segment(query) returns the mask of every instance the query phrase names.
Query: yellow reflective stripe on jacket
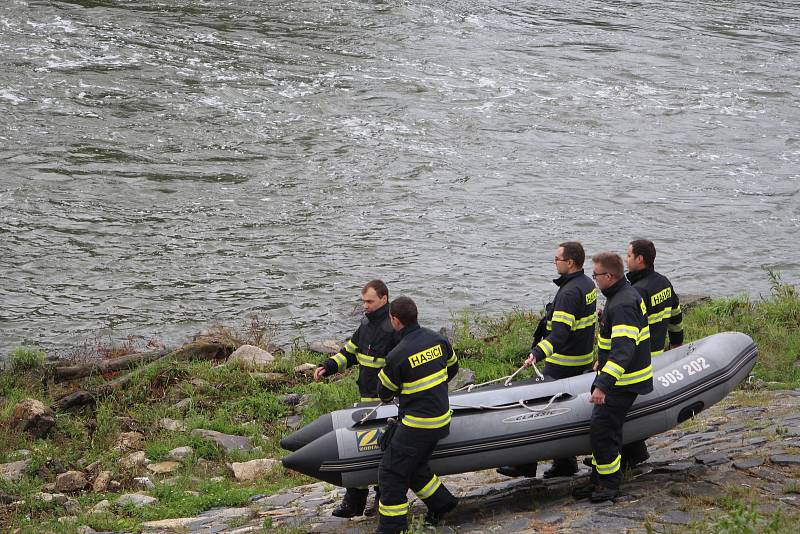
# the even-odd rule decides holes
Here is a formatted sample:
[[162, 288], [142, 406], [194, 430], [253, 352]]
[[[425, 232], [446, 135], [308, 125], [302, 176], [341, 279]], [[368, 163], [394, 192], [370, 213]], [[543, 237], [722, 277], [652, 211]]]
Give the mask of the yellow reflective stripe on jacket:
[[379, 514], [385, 516], [392, 517], [406, 515], [409, 509], [409, 504], [406, 502], [401, 504], [393, 505], [387, 505], [380, 501], [379, 502]]
[[616, 381], [615, 385], [622, 386], [630, 385], [644, 381], [653, 377], [652, 369], [652, 365], [648, 365], [646, 368], [629, 373], [624, 374]]
[[401, 422], [406, 426], [415, 428], [428, 429], [434, 429], [443, 427], [451, 422], [451, 418], [452, 410], [448, 410], [447, 412], [440, 416], [428, 418], [424, 417], [419, 417], [411, 415], [406, 415], [403, 417]]
[[377, 368], [381, 368], [385, 366], [385, 359], [380, 357], [375, 357], [361, 353], [357, 353], [357, 357], [359, 364], [366, 367]]
[[551, 319], [551, 323], [554, 321], [561, 322], [567, 325], [571, 330], [576, 321], [576, 319], [574, 315], [564, 311], [560, 310], [555, 310]]
[[595, 467], [597, 472], [602, 475], [607, 475], [612, 474], [616, 472], [620, 469], [621, 459], [621, 455], [618, 454], [616, 458], [610, 463], [606, 464], [598, 464], [593, 455], [592, 463]]
[[652, 351], [651, 352], [651, 357], [654, 357], [663, 354], [664, 350], [665, 349], [660, 349], [662, 350]]
[[610, 350], [611, 348], [611, 339], [609, 338], [605, 338], [599, 335], [598, 340], [598, 348], [602, 350]]
[[648, 315], [648, 322], [650, 325], [658, 323], [666, 319], [669, 319], [672, 315], [672, 307], [665, 307], [661, 312], [652, 313]]
[[614, 325], [612, 328], [612, 332], [611, 339], [625, 337], [632, 339], [637, 345], [641, 342], [650, 338], [650, 334], [649, 325], [641, 329], [634, 326], [621, 324], [623, 325]]
[[617, 379], [619, 379], [625, 374], [625, 369], [616, 363], [609, 360], [605, 364], [601, 371], [613, 376]]
[[347, 358], [340, 352], [331, 357], [337, 365], [339, 371], [346, 369], [347, 365]]
[[677, 316], [677, 315], [682, 313], [682, 310], [680, 304], [674, 308], [673, 311], [672, 316]]
[[596, 324], [597, 320], [596, 314], [592, 314], [579, 319], [578, 319], [575, 324], [572, 328], [573, 331], [581, 329], [590, 327]]
[[681, 323], [675, 324], [670, 323], [668, 326], [668, 331], [671, 332], [682, 332], [683, 330], [683, 326], [682, 321]]
[[385, 373], [383, 368], [379, 373], [378, 377], [381, 382], [383, 386], [392, 391], [398, 391], [399, 387], [392, 382]]
[[415, 381], [402, 384], [402, 389], [401, 394], [412, 394], [427, 390], [446, 381], [448, 376], [446, 368]]
[[352, 340], [348, 340], [343, 349], [351, 353], [355, 354], [358, 348], [357, 345], [352, 342]]
[[582, 355], [566, 355], [557, 353], [553, 353], [552, 355], [547, 357], [545, 361], [548, 362], [559, 365], [568, 366], [582, 366], [592, 363], [594, 354], [592, 352]]
[[366, 397], [360, 397], [360, 402], [372, 402], [381, 401], [381, 399], [380, 398]]
[[650, 332], [649, 325], [641, 329], [639, 337], [636, 341], [637, 346], [640, 342], [650, 339]]
[[546, 339], [542, 339], [537, 345], [543, 352], [546, 358], [550, 356], [554, 353], [553, 345]]
[[596, 314], [593, 314], [577, 319], [571, 314], [561, 311], [556, 311], [553, 315], [552, 320], [547, 321], [547, 330], [552, 332], [552, 325], [553, 321], [561, 322], [567, 325], [571, 331], [574, 331], [593, 326], [597, 322], [597, 318]]
[[454, 350], [453, 350], [452, 354], [448, 359], [446, 363], [447, 368], [448, 367], [456, 363], [457, 361], [457, 357]]
[[429, 482], [425, 486], [415, 493], [421, 499], [426, 499], [430, 497], [438, 490], [441, 485], [440, 479], [434, 474]]
[[640, 335], [640, 329], [634, 326], [622, 324], [618, 325], [613, 325], [612, 330], [611, 339], [622, 337], [627, 337], [631, 339], [635, 342], [637, 341]]

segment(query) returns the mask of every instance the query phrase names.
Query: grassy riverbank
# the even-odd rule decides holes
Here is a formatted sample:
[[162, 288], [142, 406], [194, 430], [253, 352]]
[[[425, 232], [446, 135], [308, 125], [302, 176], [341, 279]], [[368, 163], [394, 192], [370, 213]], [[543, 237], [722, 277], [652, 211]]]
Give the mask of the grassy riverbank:
[[[48, 405], [60, 395], [77, 387], [42, 383], [41, 354], [30, 348], [17, 349], [9, 356], [15, 367], [0, 373], [0, 463], [30, 459], [21, 478], [14, 483], [0, 478], [0, 492], [14, 497], [15, 503], [0, 506], [0, 527], [25, 532], [73, 532], [83, 524], [98, 530], [137, 531], [143, 521], [194, 515], [216, 506], [246, 505], [250, 497], [313, 481], [276, 467], [253, 482], [237, 483], [227, 464], [261, 458], [279, 458], [283, 453], [277, 440], [287, 432], [287, 417], [300, 412], [304, 423], [356, 400], [355, 373], [351, 371], [325, 383], [315, 383], [294, 368], [305, 362], [318, 363], [324, 357], [300, 348], [301, 344], [281, 355], [268, 371], [281, 374], [268, 377], [240, 365], [194, 362], [152, 364], [131, 386], [98, 402], [97, 406], [57, 414], [56, 426], [47, 438], [35, 440], [9, 424], [10, 413], [21, 398], [36, 398]], [[797, 388], [800, 384], [800, 299], [795, 288], [775, 281], [772, 296], [762, 299], [730, 298], [705, 301], [684, 310], [687, 341], [721, 331], [738, 330], [753, 336], [761, 353], [754, 375], [768, 388]], [[477, 383], [509, 374], [518, 368], [528, 351], [537, 316], [530, 311], [515, 310], [502, 317], [488, 318], [465, 314], [454, 319], [453, 335], [462, 366], [474, 370]], [[61, 470], [86, 471], [91, 466], [93, 472], [109, 470], [120, 486], [104, 492], [84, 491], [70, 495], [70, 504], [40, 498]], [[141, 448], [150, 462], [162, 462], [173, 448], [189, 445], [193, 451], [175, 471], [166, 475], [151, 474], [143, 467], [124, 467], [121, 461], [131, 452], [114, 447], [121, 433], [134, 431], [143, 434]], [[197, 427], [250, 438], [255, 451], [226, 453], [209, 442], [189, 432]], [[156, 485], [148, 494], [159, 499], [155, 504], [139, 508], [113, 505], [118, 495], [138, 490], [135, 478], [148, 475]], [[305, 396], [300, 409], [290, 406], [283, 397], [291, 392]], [[165, 430], [160, 423], [164, 418], [182, 422], [185, 430]], [[238, 335], [238, 342], [266, 343], [265, 335]], [[91, 510], [104, 499], [113, 504], [103, 512]], [[81, 387], [106, 380], [99, 376], [83, 381]]]

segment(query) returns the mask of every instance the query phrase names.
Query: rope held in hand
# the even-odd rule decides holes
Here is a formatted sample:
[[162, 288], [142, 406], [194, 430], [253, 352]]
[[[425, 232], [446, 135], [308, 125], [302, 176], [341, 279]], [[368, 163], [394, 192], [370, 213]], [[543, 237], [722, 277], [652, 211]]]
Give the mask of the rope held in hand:
[[[494, 383], [502, 381], [504, 386], [509, 386], [513, 378], [527, 367], [524, 365], [510, 375], [491, 380], [477, 384], [470, 384], [461, 388], [454, 390], [454, 392], [466, 391], [469, 392], [476, 388], [482, 387]], [[532, 366], [538, 378], [543, 381], [544, 377], [538, 368], [535, 363]]]

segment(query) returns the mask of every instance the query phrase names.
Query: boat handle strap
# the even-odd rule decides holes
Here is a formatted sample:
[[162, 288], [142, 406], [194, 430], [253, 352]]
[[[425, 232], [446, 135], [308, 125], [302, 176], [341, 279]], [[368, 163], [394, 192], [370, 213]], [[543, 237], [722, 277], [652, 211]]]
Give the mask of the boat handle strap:
[[[454, 392], [465, 391], [469, 392], [476, 388], [502, 381], [504, 386], [509, 386], [513, 378], [527, 367], [524, 365], [510, 375], [491, 380], [477, 384], [470, 384], [454, 390]], [[538, 378], [543, 381], [544, 380], [544, 376], [538, 368], [535, 363], [532, 366]]]
[[519, 401], [519, 405], [528, 410], [532, 412], [539, 412], [547, 410], [551, 406], [555, 400], [564, 395], [568, 395], [564, 392], [559, 392], [551, 397], [549, 401], [545, 406], [541, 407], [530, 407], [526, 405], [524, 400], [520, 399]]
[[565, 392], [559, 392], [551, 397], [548, 403], [542, 407], [531, 407], [526, 405], [523, 399], [518, 400], [517, 403], [499, 406], [474, 405], [458, 404], [450, 403], [451, 407], [472, 409], [485, 410], [501, 410], [516, 409], [519, 405], [530, 411], [534, 412], [538, 412], [546, 410], [559, 398], [566, 395], [569, 396], [569, 393]]

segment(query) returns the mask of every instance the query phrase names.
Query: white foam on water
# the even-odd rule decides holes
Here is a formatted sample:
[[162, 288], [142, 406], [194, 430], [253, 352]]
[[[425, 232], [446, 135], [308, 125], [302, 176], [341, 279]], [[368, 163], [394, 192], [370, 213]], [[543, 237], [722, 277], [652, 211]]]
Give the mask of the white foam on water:
[[18, 105], [29, 100], [25, 98], [14, 94], [12, 89], [7, 88], [5, 89], [0, 89], [0, 99], [9, 102], [14, 105]]

